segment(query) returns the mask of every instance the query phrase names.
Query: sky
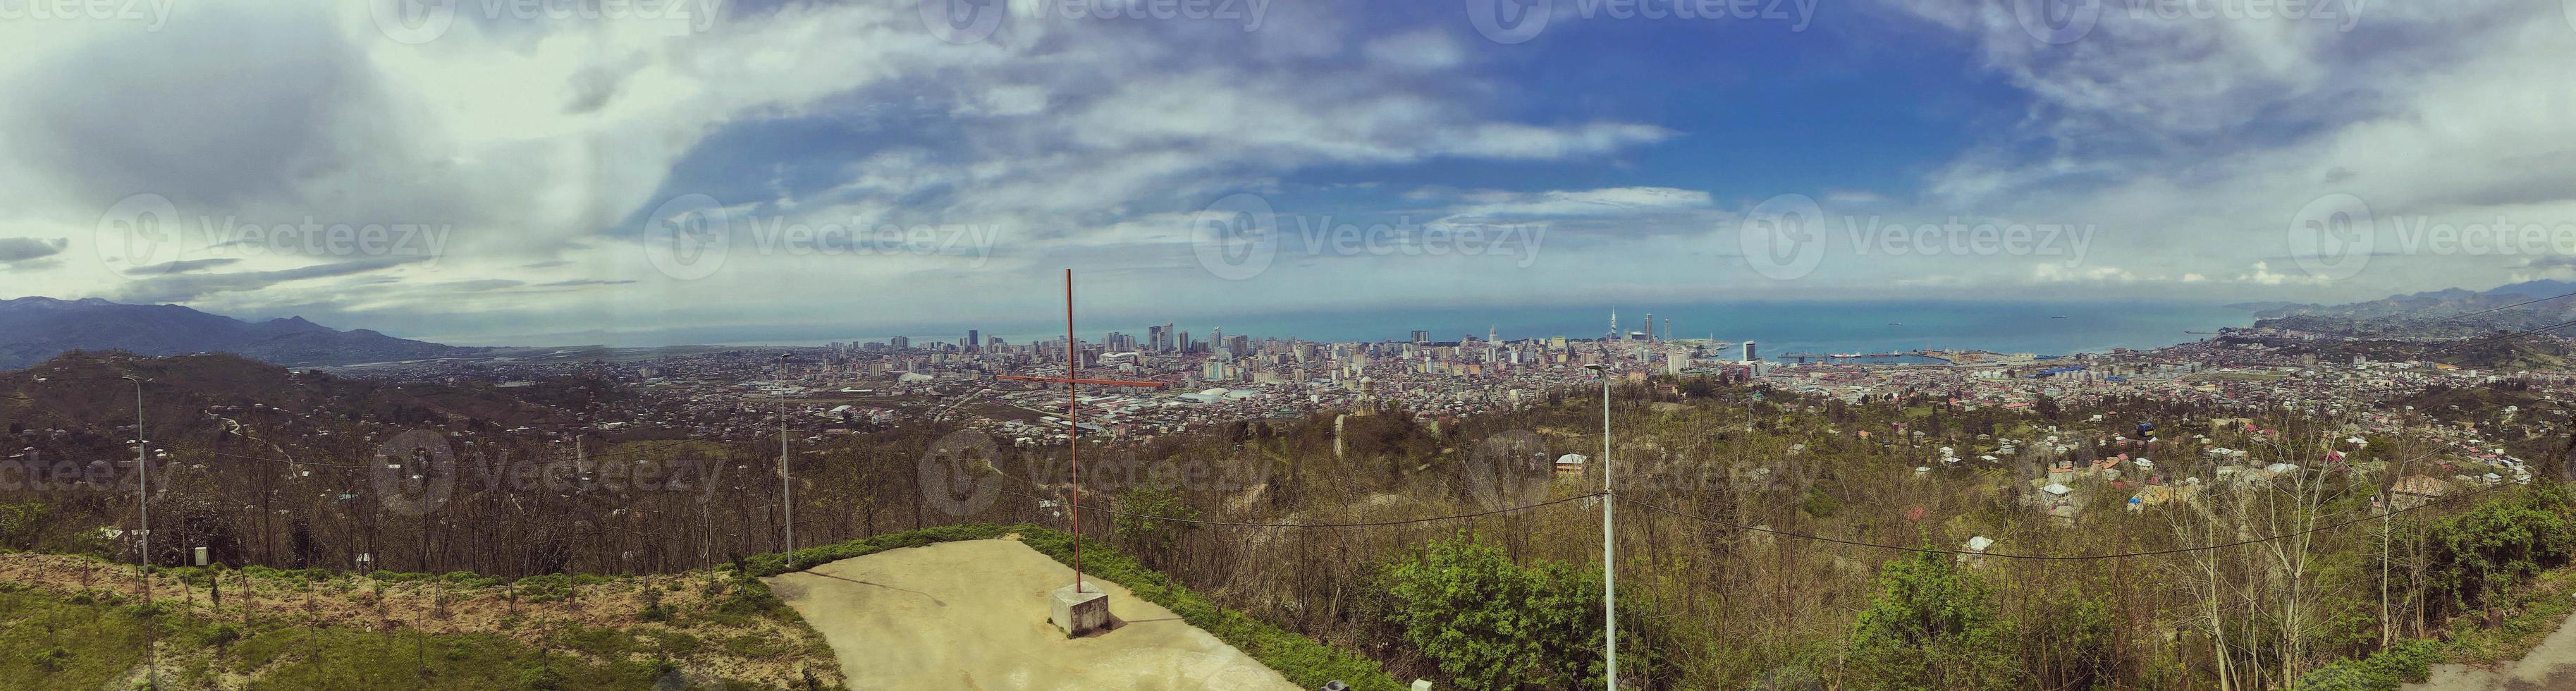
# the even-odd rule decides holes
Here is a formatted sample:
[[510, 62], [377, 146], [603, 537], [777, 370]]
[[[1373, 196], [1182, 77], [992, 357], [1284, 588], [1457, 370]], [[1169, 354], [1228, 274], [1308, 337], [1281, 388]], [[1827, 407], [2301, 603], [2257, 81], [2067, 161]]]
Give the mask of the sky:
[[2115, 300], [2343, 302], [2576, 274], [2576, 1], [2391, 3], [2361, 0], [1637, 1], [904, 0], [860, 2], [545, 0], [0, 0], [0, 258], [0, 293], [174, 304], [250, 319], [299, 315], [323, 324], [461, 344], [653, 344], [1027, 329], [1061, 315], [1063, 270], [1074, 269], [1086, 321], [1135, 323], [1345, 310], [1860, 300]]

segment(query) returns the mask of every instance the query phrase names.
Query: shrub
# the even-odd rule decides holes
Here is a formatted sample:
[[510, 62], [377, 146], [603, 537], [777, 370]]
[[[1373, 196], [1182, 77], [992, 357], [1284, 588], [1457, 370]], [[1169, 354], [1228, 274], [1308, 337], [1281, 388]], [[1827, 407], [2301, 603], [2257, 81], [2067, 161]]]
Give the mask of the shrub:
[[1988, 600], [1988, 588], [1973, 574], [1959, 570], [1947, 556], [1928, 552], [1886, 563], [1878, 579], [1879, 592], [1855, 622], [1849, 641], [1849, 667], [1878, 688], [1927, 689], [2000, 689], [2013, 687], [2018, 677], [2008, 648], [2012, 635], [2009, 625], [1998, 618]]
[[2364, 658], [2339, 660], [2311, 671], [2302, 677], [2295, 688], [2299, 691], [2395, 691], [2405, 684], [2424, 682], [2429, 676], [2430, 666], [2440, 658], [2439, 645], [2431, 640], [2410, 640], [2400, 642]]
[[1514, 563], [1497, 547], [1476, 544], [1463, 535], [1429, 544], [1417, 558], [1393, 563], [1384, 574], [1384, 588], [1398, 605], [1389, 612], [1406, 642], [1430, 657], [1460, 687], [1476, 691], [1530, 687], [1555, 689], [1598, 685], [1606, 668], [1595, 642], [1601, 639], [1600, 616], [1601, 582], [1587, 571], [1578, 571], [1561, 562], [1543, 561], [1527, 568]]

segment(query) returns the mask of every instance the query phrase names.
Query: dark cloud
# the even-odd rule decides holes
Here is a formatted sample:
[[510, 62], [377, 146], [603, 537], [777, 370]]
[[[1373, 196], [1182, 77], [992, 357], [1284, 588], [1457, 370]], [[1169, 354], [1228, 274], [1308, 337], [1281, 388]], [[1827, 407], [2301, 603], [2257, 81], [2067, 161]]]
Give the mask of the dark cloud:
[[470, 280], [453, 281], [437, 284], [441, 288], [463, 291], [482, 291], [497, 290], [520, 287], [526, 285], [523, 281], [508, 279], [476, 279]]
[[69, 242], [64, 238], [57, 238], [49, 240], [23, 237], [0, 238], [0, 263], [11, 263], [28, 262], [53, 256], [65, 250]]
[[0, 117], [8, 117], [20, 155], [76, 188], [76, 193], [99, 205], [142, 192], [165, 195], [185, 208], [232, 208], [232, 204], [289, 193], [300, 176], [344, 165], [338, 145], [352, 104], [372, 97], [356, 48], [338, 36], [327, 17], [280, 9], [234, 8], [190, 18], [192, 30], [148, 33], [114, 31], [71, 51], [60, 52], [8, 88], [14, 102], [0, 106]]
[[180, 260], [130, 269], [124, 273], [131, 276], [147, 276], [165, 274], [187, 273], [198, 270], [232, 264], [241, 260], [235, 258], [211, 258], [195, 260]]
[[297, 280], [352, 275], [393, 268], [404, 264], [427, 260], [429, 257], [384, 257], [270, 271], [169, 275], [138, 281], [119, 294], [118, 301], [148, 303], [181, 302], [212, 294], [256, 290], [279, 283]]

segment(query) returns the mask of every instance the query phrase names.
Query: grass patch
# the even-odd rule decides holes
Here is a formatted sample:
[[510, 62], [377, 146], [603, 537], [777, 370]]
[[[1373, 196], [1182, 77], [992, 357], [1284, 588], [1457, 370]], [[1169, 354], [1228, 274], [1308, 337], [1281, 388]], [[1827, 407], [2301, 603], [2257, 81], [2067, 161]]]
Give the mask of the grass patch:
[[[161, 678], [193, 686], [211, 683], [217, 675], [256, 673], [248, 689], [380, 691], [384, 689], [472, 689], [527, 688], [525, 670], [552, 670], [552, 688], [568, 691], [651, 688], [659, 676], [653, 664], [616, 660], [603, 662], [533, 649], [497, 635], [369, 631], [343, 627], [303, 628], [270, 623], [215, 622], [188, 616], [163, 615], [147, 618], [142, 608], [99, 604], [76, 604], [64, 598], [24, 590], [0, 594], [0, 647], [15, 652], [0, 656], [0, 676], [13, 688], [106, 688], [144, 664], [147, 633], [157, 631]], [[598, 644], [609, 649], [634, 648], [632, 636], [615, 645]]]

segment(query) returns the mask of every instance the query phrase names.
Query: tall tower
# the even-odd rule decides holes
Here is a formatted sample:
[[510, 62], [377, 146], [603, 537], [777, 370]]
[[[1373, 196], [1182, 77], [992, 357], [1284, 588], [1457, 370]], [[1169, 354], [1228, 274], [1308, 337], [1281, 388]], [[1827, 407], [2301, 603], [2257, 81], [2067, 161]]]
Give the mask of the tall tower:
[[1498, 342], [1496, 327], [1489, 325], [1489, 330], [1486, 342], [1490, 344]]
[[1610, 317], [1609, 332], [1614, 339], [1620, 334], [1617, 315], [1614, 307]]
[[1668, 339], [1673, 338], [1675, 334], [1671, 322], [1671, 318], [1667, 317], [1664, 322], [1664, 327], [1662, 331], [1663, 338]]
[[1646, 340], [1651, 341], [1655, 340], [1655, 321], [1651, 311], [1645, 315], [1643, 330], [1645, 334]]

